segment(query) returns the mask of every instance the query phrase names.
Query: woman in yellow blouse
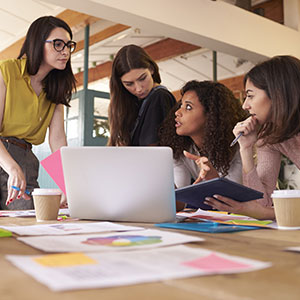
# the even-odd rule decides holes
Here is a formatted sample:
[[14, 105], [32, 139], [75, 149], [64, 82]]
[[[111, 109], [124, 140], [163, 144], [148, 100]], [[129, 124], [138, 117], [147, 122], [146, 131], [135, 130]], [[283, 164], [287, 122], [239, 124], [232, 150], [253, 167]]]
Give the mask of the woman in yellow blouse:
[[32, 199], [26, 192], [38, 186], [37, 179], [39, 166], [39, 162], [31, 150], [32, 144], [37, 145], [44, 142], [47, 130], [49, 126], [49, 143], [52, 153], [67, 144], [64, 128], [63, 105], [69, 106], [72, 92], [75, 88], [75, 78], [72, 71], [70, 61], [71, 53], [75, 50], [76, 44], [72, 39], [72, 33], [70, 28], [63, 20], [50, 16], [39, 18], [32, 23], [28, 31], [18, 59], [11, 59], [0, 62], [0, 209], [33, 209]]

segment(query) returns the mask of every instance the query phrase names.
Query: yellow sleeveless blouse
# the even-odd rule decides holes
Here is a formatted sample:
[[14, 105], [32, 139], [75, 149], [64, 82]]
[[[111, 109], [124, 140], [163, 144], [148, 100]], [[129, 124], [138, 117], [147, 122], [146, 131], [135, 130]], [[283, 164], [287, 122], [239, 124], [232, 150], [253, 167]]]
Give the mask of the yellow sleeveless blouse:
[[0, 136], [9, 137], [14, 137], [25, 140], [30, 143], [37, 145], [44, 142], [47, 129], [50, 124], [56, 105], [47, 99], [44, 91], [42, 91], [38, 97], [31, 85], [30, 77], [26, 70], [26, 59], [8, 59], [10, 60], [0, 61], [0, 68], [6, 87], [6, 94], [5, 105]]

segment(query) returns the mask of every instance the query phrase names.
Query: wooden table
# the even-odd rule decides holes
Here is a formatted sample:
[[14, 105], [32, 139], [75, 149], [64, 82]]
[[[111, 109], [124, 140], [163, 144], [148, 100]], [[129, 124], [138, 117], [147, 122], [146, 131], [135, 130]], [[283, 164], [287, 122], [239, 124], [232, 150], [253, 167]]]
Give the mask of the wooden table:
[[[0, 268], [1, 272], [0, 295], [0, 300], [24, 300], [31, 299], [48, 300], [52, 299], [69, 300], [84, 299], [88, 300], [97, 299], [107, 300], [114, 299], [137, 299], [141, 300], [148, 299], [169, 299], [174, 300], [179, 299], [194, 300], [192, 299], [237, 300], [264, 299], [276, 299], [285, 300], [300, 299], [300, 253], [283, 251], [285, 247], [300, 245], [300, 231], [283, 231], [268, 229], [257, 230], [232, 233], [223, 233], [213, 234], [184, 231], [180, 232], [205, 238], [205, 242], [189, 245], [193, 247], [201, 247], [230, 254], [263, 261], [272, 262], [272, 267], [257, 271], [231, 275], [223, 275], [207, 276], [150, 283], [114, 288], [96, 289], [62, 292], [53, 292], [14, 266], [4, 258], [6, 254], [27, 255], [37, 255], [45, 253], [18, 241], [15, 237], [0, 238]], [[36, 224], [35, 218], [11, 218], [1, 217], [0, 225], [27, 225]], [[134, 224], [150, 228], [154, 227], [150, 224]]]

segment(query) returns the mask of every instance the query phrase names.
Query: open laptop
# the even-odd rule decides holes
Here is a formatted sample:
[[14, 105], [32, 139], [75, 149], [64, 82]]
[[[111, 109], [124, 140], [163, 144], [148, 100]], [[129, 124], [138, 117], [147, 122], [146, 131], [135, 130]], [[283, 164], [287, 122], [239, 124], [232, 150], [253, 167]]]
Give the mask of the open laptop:
[[70, 216], [74, 218], [116, 221], [147, 222], [153, 223], [174, 221], [176, 212], [175, 203], [172, 150], [167, 147], [81, 147], [73, 148], [64, 146], [61, 150], [61, 157]]

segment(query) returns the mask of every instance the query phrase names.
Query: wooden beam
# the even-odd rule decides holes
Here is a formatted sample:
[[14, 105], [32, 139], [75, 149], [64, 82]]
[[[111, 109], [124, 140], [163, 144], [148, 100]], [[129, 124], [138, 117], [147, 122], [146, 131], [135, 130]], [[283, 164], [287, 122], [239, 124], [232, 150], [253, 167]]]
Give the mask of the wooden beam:
[[256, 13], [263, 12], [264, 17], [279, 23], [282, 24], [284, 23], [283, 1], [284, 0], [271, 0], [256, 5], [251, 8], [252, 11]]
[[[57, 15], [57, 17], [63, 19], [71, 28], [73, 32], [76, 32], [81, 29], [88, 24], [92, 24], [101, 19], [95, 17], [74, 11], [68, 9]], [[2, 60], [11, 58], [15, 58], [18, 56], [22, 46], [25, 40], [25, 37], [23, 37], [7, 48], [0, 52], [0, 59]]]
[[[167, 39], [157, 42], [144, 48], [149, 55], [156, 61], [160, 61], [172, 58], [173, 57], [190, 52], [201, 48], [194, 45], [172, 39], [168, 38]], [[90, 68], [88, 78], [89, 76], [88, 82], [92, 82], [103, 78], [111, 76], [111, 62], [105, 62], [105, 63], [98, 65], [94, 68]], [[83, 72], [80, 72], [75, 75], [77, 82], [77, 86], [81, 86], [83, 83]]]
[[[244, 89], [243, 81], [244, 75], [241, 75], [237, 76], [221, 80], [217, 81], [223, 84], [232, 91], [236, 98], [240, 100], [242, 100], [242, 96]], [[181, 98], [181, 95], [180, 90], [175, 90], [177, 91], [172, 91], [172, 93], [178, 102]]]
[[166, 39], [158, 42], [157, 42], [148, 46], [144, 48], [147, 53], [156, 61], [166, 60], [176, 56], [196, 50], [200, 49], [200, 47], [190, 44], [169, 38]]
[[[110, 37], [131, 27], [120, 24], [117, 24], [112, 26], [111, 26], [89, 37], [89, 44], [90, 46], [94, 44]], [[75, 52], [82, 50], [84, 47], [84, 40], [80, 40], [82, 41], [77, 42], [76, 50]]]

